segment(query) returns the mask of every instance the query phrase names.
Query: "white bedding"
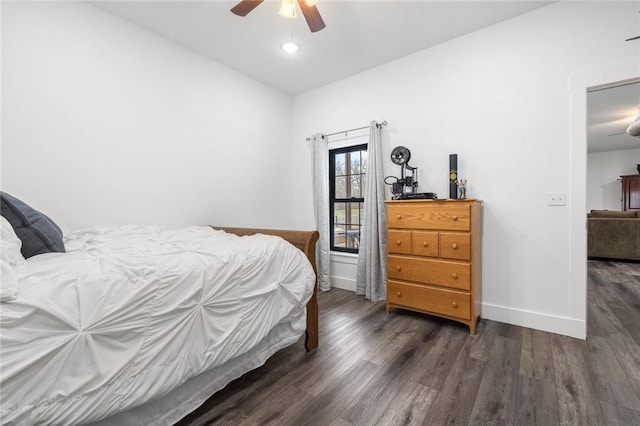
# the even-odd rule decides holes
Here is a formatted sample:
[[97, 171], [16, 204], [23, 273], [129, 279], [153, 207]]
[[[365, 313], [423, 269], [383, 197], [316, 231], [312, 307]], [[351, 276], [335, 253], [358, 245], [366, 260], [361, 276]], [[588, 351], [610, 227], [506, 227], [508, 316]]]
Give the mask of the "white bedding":
[[277, 334], [280, 341], [294, 342], [305, 330], [305, 306], [313, 291], [315, 277], [311, 266], [302, 252], [280, 238], [263, 235], [239, 237], [206, 227], [194, 227], [171, 231], [130, 226], [122, 228], [90, 228], [65, 235], [66, 252], [38, 255], [17, 266], [17, 293], [14, 299], [0, 304], [0, 388], [2, 424], [74, 424], [92, 422], [161, 397], [193, 377], [251, 353], [251, 349], [274, 338], [273, 329], [286, 330], [286, 335]]

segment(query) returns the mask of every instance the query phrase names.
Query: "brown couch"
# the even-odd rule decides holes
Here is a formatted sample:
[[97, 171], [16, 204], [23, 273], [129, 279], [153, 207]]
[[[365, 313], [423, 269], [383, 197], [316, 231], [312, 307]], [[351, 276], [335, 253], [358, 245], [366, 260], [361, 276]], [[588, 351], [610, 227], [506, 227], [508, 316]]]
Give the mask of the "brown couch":
[[588, 258], [603, 258], [623, 260], [633, 260], [640, 261], [640, 216], [637, 211], [622, 211], [592, 210], [588, 215]]

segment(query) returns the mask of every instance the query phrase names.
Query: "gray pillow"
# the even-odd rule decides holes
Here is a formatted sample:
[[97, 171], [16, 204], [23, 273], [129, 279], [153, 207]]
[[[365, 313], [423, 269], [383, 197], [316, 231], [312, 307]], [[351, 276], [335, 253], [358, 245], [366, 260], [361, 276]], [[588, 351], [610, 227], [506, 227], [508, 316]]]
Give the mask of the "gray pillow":
[[49, 217], [27, 205], [27, 204], [5, 192], [0, 192], [0, 213], [12, 226], [16, 234], [22, 242], [21, 253], [25, 259], [40, 254], [54, 252], [65, 252], [63, 240], [63, 234], [61, 230]]

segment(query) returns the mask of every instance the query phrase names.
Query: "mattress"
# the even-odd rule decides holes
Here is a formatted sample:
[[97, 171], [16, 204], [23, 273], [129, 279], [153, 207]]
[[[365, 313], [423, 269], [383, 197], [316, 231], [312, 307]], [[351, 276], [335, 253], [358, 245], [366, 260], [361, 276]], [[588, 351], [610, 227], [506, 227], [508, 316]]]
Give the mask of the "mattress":
[[305, 306], [312, 294], [315, 277], [311, 266], [303, 253], [282, 239], [264, 235], [241, 237], [204, 227], [193, 227], [176, 230], [131, 226], [90, 228], [65, 234], [66, 253], [52, 253], [33, 256], [18, 269], [18, 290], [16, 298], [0, 306], [0, 374], [1, 417], [3, 424], [75, 424], [90, 423], [121, 413], [135, 412], [135, 407], [153, 406], [153, 401], [166, 401], [156, 407], [171, 411], [171, 398], [206, 375], [226, 377], [202, 392], [201, 399], [223, 386], [247, 365], [258, 366], [275, 350], [297, 340], [305, 331]]

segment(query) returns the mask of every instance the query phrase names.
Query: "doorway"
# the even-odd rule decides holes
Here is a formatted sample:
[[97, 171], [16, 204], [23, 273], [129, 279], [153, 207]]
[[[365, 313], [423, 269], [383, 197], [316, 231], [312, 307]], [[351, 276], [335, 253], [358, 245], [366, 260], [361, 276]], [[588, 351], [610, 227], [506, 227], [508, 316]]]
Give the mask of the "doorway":
[[636, 60], [630, 60], [615, 64], [575, 73], [570, 77], [571, 121], [571, 135], [570, 152], [571, 156], [570, 171], [570, 186], [571, 190], [568, 198], [570, 206], [570, 224], [571, 251], [570, 255], [571, 297], [571, 316], [574, 320], [574, 337], [586, 338], [587, 286], [587, 251], [586, 232], [587, 190], [587, 95], [588, 89], [616, 82], [629, 81], [633, 79], [640, 79]]

